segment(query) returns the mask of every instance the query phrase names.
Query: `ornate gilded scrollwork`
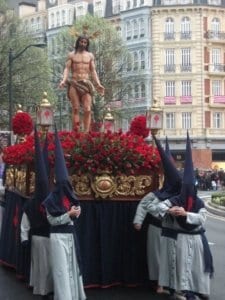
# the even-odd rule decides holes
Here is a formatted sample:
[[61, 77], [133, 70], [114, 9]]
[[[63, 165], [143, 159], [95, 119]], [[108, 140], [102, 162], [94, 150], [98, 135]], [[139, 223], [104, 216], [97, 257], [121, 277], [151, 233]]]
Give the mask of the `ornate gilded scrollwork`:
[[78, 196], [90, 196], [92, 194], [91, 190], [91, 186], [89, 176], [87, 175], [83, 175], [79, 176], [75, 174], [71, 176], [71, 179], [72, 185], [75, 191]]
[[98, 175], [94, 177], [91, 183], [92, 190], [94, 191], [96, 199], [97, 198], [99, 197], [104, 199], [108, 197], [112, 197], [115, 192], [117, 187], [115, 181], [115, 177], [107, 174], [103, 174], [98, 176]]
[[[81, 199], [107, 199], [105, 198], [116, 200], [129, 199], [139, 199], [154, 188], [154, 174], [150, 175], [126, 175], [114, 176], [107, 172], [102, 172], [104, 173], [95, 176], [91, 176], [90, 174], [79, 175], [75, 174], [71, 175], [71, 182], [77, 196]], [[7, 169], [6, 174], [6, 184], [5, 184], [8, 189], [15, 189], [24, 195], [28, 196], [34, 192], [35, 178], [35, 173], [31, 169], [24, 166], [12, 166]]]

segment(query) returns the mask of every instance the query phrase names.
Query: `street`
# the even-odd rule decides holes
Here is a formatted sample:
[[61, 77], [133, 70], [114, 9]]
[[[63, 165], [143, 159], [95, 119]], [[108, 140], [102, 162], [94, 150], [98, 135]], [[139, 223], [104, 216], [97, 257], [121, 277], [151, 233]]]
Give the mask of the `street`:
[[[224, 280], [225, 276], [225, 262], [224, 258], [225, 244], [225, 218], [220, 217], [209, 214], [206, 223], [206, 232], [212, 251], [214, 259], [215, 274], [211, 282], [211, 300], [224, 300], [225, 298]], [[156, 300], [161, 300], [169, 298], [165, 295], [155, 295], [146, 287], [130, 288], [132, 287], [112, 287], [114, 288], [98, 289], [97, 288], [91, 289], [86, 289], [86, 292], [88, 300], [137, 300], [135, 299], [145, 300], [149, 299]], [[41, 297], [32, 295], [32, 290], [27, 287], [20, 279], [16, 278], [14, 270], [4, 267], [0, 267], [0, 299], [9, 300], [24, 300], [33, 299], [40, 300]], [[203, 198], [208, 196], [209, 192], [201, 192], [200, 194]]]

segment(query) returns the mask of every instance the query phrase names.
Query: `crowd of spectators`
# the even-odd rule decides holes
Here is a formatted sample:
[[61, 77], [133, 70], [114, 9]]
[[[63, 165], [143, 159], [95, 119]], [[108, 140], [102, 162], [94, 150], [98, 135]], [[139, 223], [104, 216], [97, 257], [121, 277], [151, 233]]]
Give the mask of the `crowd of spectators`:
[[224, 190], [225, 188], [225, 172], [223, 169], [215, 170], [201, 170], [197, 169], [195, 170], [196, 174], [196, 184], [199, 190], [207, 191], [212, 190]]

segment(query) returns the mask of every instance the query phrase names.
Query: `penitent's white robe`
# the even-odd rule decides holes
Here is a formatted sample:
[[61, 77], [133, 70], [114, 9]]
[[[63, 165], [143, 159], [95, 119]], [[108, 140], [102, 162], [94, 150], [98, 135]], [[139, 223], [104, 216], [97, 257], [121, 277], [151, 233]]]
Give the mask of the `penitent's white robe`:
[[[82, 276], [81, 276], [77, 260], [75, 247], [73, 233], [51, 233], [50, 236], [51, 256], [53, 273], [54, 289], [54, 300], [83, 300], [87, 298], [84, 291]], [[72, 221], [67, 213], [57, 217], [52, 217], [47, 211], [47, 217], [49, 222], [52, 226], [63, 225], [73, 225], [73, 221]]]
[[[161, 228], [156, 226], [152, 224], [149, 224], [147, 234], [147, 259], [148, 269], [149, 279], [154, 281], [158, 281], [159, 277], [159, 273], [160, 253], [161, 229]], [[148, 203], [150, 203], [155, 200], [159, 201], [157, 197], [156, 197], [154, 193], [150, 192], [142, 199], [138, 205], [135, 216], [133, 222], [134, 224], [138, 224], [142, 225], [143, 222], [148, 212], [147, 207], [146, 207]]]
[[[50, 262], [50, 240], [48, 237], [42, 236], [33, 235], [31, 238], [31, 254], [30, 277], [29, 284], [33, 289], [33, 295], [41, 295], [43, 296], [53, 292], [53, 285], [52, 272]], [[26, 213], [23, 213], [21, 224], [21, 241], [23, 242], [29, 240], [29, 232], [31, 228], [30, 225], [29, 219]]]
[[[200, 234], [193, 235], [189, 234], [178, 233], [177, 239], [162, 236], [161, 240], [160, 255], [159, 285], [179, 291], [185, 290], [208, 295], [210, 294], [210, 274], [204, 271], [204, 255], [202, 239]], [[185, 231], [180, 226], [175, 218], [165, 212], [172, 206], [169, 200], [166, 200], [162, 202], [156, 200], [146, 205], [147, 210], [163, 218], [162, 223], [162, 227]], [[198, 213], [187, 212], [187, 223], [191, 224], [200, 225], [193, 231], [199, 231], [205, 222], [206, 218], [206, 209], [202, 208]]]

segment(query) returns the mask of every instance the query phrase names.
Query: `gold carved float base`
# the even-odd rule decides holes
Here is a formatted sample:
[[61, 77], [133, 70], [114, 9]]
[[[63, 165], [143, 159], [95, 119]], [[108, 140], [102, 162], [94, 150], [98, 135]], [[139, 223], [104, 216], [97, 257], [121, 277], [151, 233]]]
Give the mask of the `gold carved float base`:
[[[142, 198], [149, 192], [155, 189], [158, 185], [158, 176], [155, 174], [139, 175], [127, 175], [113, 176], [107, 172], [94, 176], [87, 174], [79, 176], [76, 174], [71, 174], [71, 182], [76, 194], [80, 200], [110, 199], [111, 200], [137, 200]], [[18, 166], [20, 167], [10, 166], [6, 172], [6, 182], [5, 184], [8, 189], [14, 190], [25, 196], [30, 196], [34, 191], [35, 173], [30, 170], [28, 166]], [[51, 179], [51, 183], [55, 180]]]

